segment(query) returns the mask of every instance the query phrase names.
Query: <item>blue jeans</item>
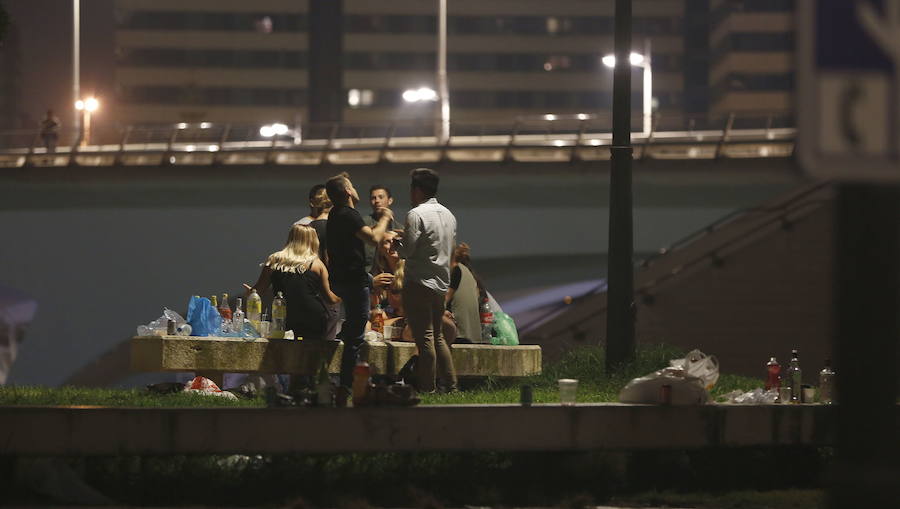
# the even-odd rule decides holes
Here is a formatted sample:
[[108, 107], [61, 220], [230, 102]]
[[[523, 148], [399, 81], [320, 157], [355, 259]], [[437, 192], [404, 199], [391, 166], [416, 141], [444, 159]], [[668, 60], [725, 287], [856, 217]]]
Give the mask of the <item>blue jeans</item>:
[[359, 360], [360, 352], [364, 343], [364, 334], [369, 315], [369, 300], [370, 290], [368, 286], [362, 283], [351, 284], [343, 283], [332, 283], [332, 290], [342, 299], [345, 315], [345, 320], [342, 326], [341, 333], [343, 344], [343, 352], [341, 362], [340, 385], [348, 388], [352, 387], [353, 370]]

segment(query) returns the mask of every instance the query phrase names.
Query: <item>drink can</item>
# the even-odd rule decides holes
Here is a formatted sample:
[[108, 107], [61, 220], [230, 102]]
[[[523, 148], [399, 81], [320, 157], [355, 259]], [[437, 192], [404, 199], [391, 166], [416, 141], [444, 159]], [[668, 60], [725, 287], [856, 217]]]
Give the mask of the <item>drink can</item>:
[[520, 402], [522, 406], [531, 406], [533, 402], [533, 388], [529, 385], [522, 385], [520, 391]]
[[168, 319], [167, 322], [167, 335], [176, 335], [177, 331], [176, 328], [176, 324], [174, 320]]
[[659, 399], [661, 404], [666, 405], [672, 405], [672, 385], [665, 384], [665, 385], [660, 386], [660, 390]]

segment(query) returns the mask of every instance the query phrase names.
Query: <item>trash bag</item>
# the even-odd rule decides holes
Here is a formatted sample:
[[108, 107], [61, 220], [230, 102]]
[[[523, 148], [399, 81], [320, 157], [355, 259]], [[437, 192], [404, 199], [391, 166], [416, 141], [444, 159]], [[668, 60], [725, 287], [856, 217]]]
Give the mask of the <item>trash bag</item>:
[[[710, 398], [703, 381], [699, 378], [687, 374], [682, 368], [669, 367], [632, 380], [619, 392], [619, 401], [623, 403], [644, 404], [653, 404], [670, 403], [674, 405], [692, 405], [708, 403]], [[669, 393], [667, 397], [671, 401], [664, 401], [662, 386], [670, 386]]]
[[192, 297], [189, 302], [187, 316], [187, 322], [192, 328], [191, 336], [204, 336], [217, 335], [221, 334], [222, 319], [220, 314], [211, 304], [208, 298], [200, 297]]
[[513, 319], [507, 314], [503, 312], [494, 312], [494, 335], [490, 343], [497, 345], [515, 346], [519, 344], [518, 333]]
[[683, 359], [678, 359], [670, 360], [670, 366], [683, 369], [687, 375], [701, 379], [705, 388], [709, 390], [715, 385], [719, 377], [719, 364], [715, 356], [708, 356], [698, 349], [690, 351]]

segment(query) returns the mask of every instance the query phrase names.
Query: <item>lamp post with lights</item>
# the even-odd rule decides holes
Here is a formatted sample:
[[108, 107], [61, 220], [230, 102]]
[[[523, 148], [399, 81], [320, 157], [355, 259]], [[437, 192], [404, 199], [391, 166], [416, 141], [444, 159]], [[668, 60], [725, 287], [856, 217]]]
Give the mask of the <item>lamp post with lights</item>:
[[80, 112], [81, 126], [81, 140], [79, 145], [83, 147], [90, 143], [92, 122], [92, 114], [99, 109], [99, 101], [93, 97], [88, 97], [88, 98], [76, 100], [74, 105], [76, 110]]
[[614, 65], [613, 104], [613, 140], [610, 148], [611, 154], [609, 214], [609, 234], [606, 351], [605, 361], [607, 373], [618, 369], [635, 356], [635, 314], [633, 270], [633, 248], [632, 167], [633, 151], [631, 143], [631, 67], [620, 63], [630, 60], [632, 9], [632, 0], [615, 0], [615, 58], [621, 65]]
[[[642, 54], [631, 52], [628, 59], [632, 67], [639, 67], [643, 70], [642, 127], [642, 134], [649, 137], [652, 127], [652, 71], [650, 42], [648, 38], [645, 42], [644, 53]], [[605, 66], [615, 69], [616, 65], [616, 56], [612, 54], [603, 57], [602, 61]]]

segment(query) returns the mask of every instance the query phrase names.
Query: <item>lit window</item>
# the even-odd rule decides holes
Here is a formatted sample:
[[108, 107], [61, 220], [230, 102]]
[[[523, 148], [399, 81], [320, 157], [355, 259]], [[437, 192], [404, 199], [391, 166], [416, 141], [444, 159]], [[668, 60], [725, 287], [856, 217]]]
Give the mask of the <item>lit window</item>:
[[554, 17], [548, 17], [546, 20], [546, 29], [548, 34], [557, 34], [560, 30], [560, 22], [558, 18]]
[[372, 105], [374, 98], [374, 92], [370, 89], [348, 89], [347, 101], [348, 105], [353, 108], [367, 107]]

